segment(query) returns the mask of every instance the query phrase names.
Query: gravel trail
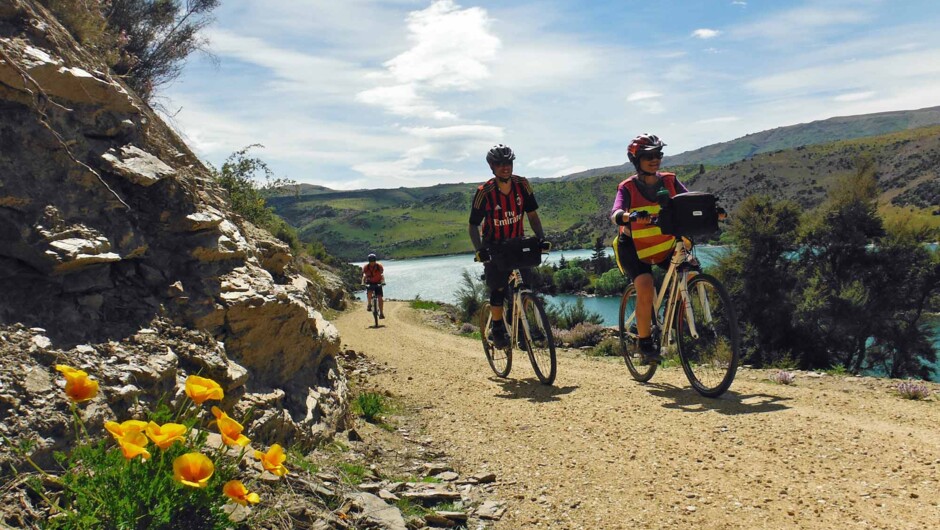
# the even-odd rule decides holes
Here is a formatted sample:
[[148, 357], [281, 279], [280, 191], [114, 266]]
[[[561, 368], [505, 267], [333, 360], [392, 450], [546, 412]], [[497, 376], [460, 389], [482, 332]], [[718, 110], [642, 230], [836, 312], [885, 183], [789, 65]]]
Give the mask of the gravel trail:
[[497, 379], [486, 364], [479, 341], [451, 334], [426, 324], [419, 313], [402, 302], [387, 302], [384, 327], [372, 328], [371, 314], [359, 306], [336, 319], [344, 344], [394, 368], [375, 377], [375, 382], [417, 409], [431, 436], [445, 448], [460, 468], [472, 471], [488, 470], [497, 474], [496, 497], [507, 501], [507, 511], [494, 528], [611, 529], [656, 528], [728, 529], [827, 528], [940, 529], [940, 393], [933, 383], [934, 396], [925, 401], [903, 400], [892, 392], [897, 381], [837, 376], [813, 377], [801, 371], [792, 387], [768, 382], [768, 371], [742, 369], [728, 393], [719, 399], [704, 399], [692, 390], [679, 367], [660, 370], [648, 385], [634, 382], [619, 358], [592, 358], [567, 350], [560, 352], [558, 378], [551, 388], [539, 384], [526, 357], [516, 355], [509, 379]]

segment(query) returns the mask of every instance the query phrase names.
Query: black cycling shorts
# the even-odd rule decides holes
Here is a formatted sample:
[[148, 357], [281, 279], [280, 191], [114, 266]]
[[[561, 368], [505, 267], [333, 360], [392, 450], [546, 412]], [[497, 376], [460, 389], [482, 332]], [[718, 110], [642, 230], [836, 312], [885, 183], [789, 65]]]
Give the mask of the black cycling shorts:
[[375, 295], [379, 297], [383, 297], [383, 288], [381, 284], [377, 283], [369, 283], [367, 286], [367, 291], [373, 291]]
[[[484, 265], [485, 281], [490, 293], [490, 303], [494, 306], [501, 306], [505, 298], [509, 278], [512, 272], [511, 270], [501, 270], [493, 262], [486, 262]], [[532, 272], [530, 268], [522, 268], [520, 269], [524, 283], [531, 286]]]
[[[623, 233], [618, 236], [617, 247], [617, 258], [620, 264], [626, 271], [632, 280], [642, 274], [652, 274], [652, 265], [648, 263], [641, 261], [637, 254], [632, 238]], [[672, 255], [671, 253], [656, 265], [661, 268], [668, 269]]]

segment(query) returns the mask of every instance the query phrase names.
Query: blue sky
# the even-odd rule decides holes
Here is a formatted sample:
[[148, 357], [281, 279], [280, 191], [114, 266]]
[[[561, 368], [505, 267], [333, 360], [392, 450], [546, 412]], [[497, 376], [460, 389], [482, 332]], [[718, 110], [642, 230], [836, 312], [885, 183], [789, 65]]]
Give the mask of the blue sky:
[[940, 105], [940, 2], [935, 0], [865, 1], [843, 0], [814, 1], [542, 0], [524, 1], [418, 0], [224, 0], [207, 35], [216, 61], [197, 55], [190, 59], [181, 77], [162, 94], [172, 124], [203, 159], [218, 166], [231, 153], [252, 143], [265, 145], [253, 153], [266, 161], [278, 176], [337, 189], [412, 187], [447, 182], [481, 182], [491, 175], [483, 157], [495, 143], [509, 144], [518, 155], [514, 173], [530, 177], [552, 177], [625, 162], [628, 140], [643, 131], [661, 135], [673, 154], [771, 128], [833, 117]]

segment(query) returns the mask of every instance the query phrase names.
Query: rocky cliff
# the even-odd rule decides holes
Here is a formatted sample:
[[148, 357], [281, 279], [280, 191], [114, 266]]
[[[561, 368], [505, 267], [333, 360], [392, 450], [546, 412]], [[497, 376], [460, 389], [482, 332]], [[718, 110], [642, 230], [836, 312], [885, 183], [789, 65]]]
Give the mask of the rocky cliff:
[[340, 342], [337, 331], [315, 308], [319, 290], [292, 270], [289, 247], [234, 215], [203, 164], [156, 114], [75, 41], [41, 5], [31, 0], [0, 1], [0, 325], [0, 425], [6, 437], [39, 439], [36, 455], [49, 454], [67, 422], [67, 409], [52, 364], [69, 363], [99, 378], [103, 390], [91, 408], [91, 429], [99, 428], [102, 419], [124, 419], [141, 414], [141, 405], [169, 397], [189, 373], [216, 378], [230, 396], [254, 410], [249, 431], [256, 440], [310, 445], [341, 428], [346, 409], [346, 382], [334, 359]]

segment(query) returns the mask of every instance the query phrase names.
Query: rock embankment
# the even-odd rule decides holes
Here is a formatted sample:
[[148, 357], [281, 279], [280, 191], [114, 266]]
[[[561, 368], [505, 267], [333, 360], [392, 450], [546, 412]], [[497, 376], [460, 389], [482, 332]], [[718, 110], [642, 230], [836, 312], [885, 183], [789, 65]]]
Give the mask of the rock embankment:
[[[214, 183], [208, 170], [161, 119], [91, 55], [83, 51], [41, 4], [31, 0], [6, 0], [0, 7], [0, 293], [0, 324], [25, 326], [7, 332], [6, 339], [39, 349], [21, 354], [19, 368], [34, 370], [36, 380], [52, 380], [51, 362], [67, 359], [95, 373], [106, 385], [135, 386], [122, 394], [129, 398], [106, 404], [113, 416], [123, 420], [136, 413], [131, 407], [133, 393], [164, 387], [184, 373], [217, 368], [232, 392], [258, 396], [263, 418], [254, 437], [311, 446], [341, 428], [341, 415], [325, 410], [345, 410], [345, 385], [334, 359], [340, 341], [337, 331], [317, 310], [327, 291], [296, 274], [288, 246], [246, 222], [228, 208], [223, 190]], [[169, 326], [197, 329], [211, 346], [181, 351], [158, 335]], [[15, 381], [4, 392], [10, 405], [0, 408], [0, 423], [9, 425], [31, 399]], [[39, 428], [34, 434], [43, 440], [51, 436]], [[131, 348], [140, 342], [154, 347]]]

